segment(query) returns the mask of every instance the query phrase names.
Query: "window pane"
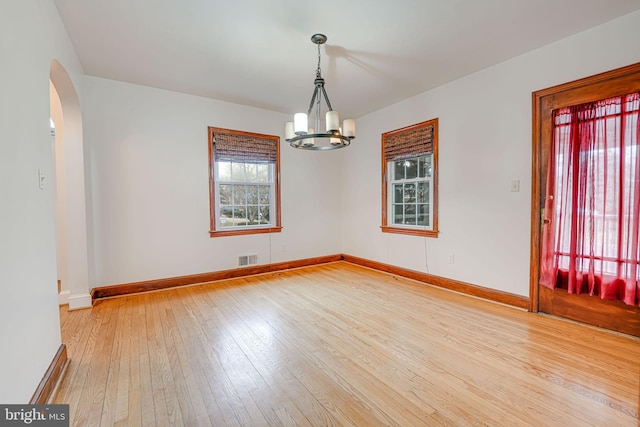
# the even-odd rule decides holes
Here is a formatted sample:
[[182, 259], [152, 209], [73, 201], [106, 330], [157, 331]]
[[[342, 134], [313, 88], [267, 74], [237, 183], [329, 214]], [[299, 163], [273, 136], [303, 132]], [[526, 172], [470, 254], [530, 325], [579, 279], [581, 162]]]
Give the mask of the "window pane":
[[431, 199], [430, 198], [430, 189], [429, 182], [425, 182], [427, 183], [424, 183], [425, 187], [424, 191], [425, 197], [424, 203], [430, 203]]
[[405, 184], [404, 189], [404, 202], [407, 203], [415, 203], [416, 199], [416, 184], [410, 183], [412, 184]]
[[249, 205], [247, 208], [247, 215], [248, 225], [257, 225], [258, 223], [259, 215], [259, 211], [258, 206], [254, 205]]
[[413, 204], [406, 204], [408, 205], [404, 205], [404, 223], [408, 225], [416, 225], [416, 206]]
[[403, 201], [403, 185], [401, 184], [393, 184], [394, 190], [392, 203], [402, 203]]
[[394, 163], [393, 161], [394, 176], [394, 180], [397, 180], [404, 179], [405, 175], [404, 174], [404, 161], [395, 161]]
[[233, 214], [233, 221], [235, 226], [246, 226], [247, 224], [246, 214], [246, 210], [243, 208], [235, 208]]
[[260, 222], [263, 224], [269, 224], [270, 222], [270, 208], [267, 206], [261, 206], [260, 209]]
[[427, 204], [422, 204], [418, 205], [418, 216], [417, 225], [422, 226], [428, 226], [430, 225], [429, 210], [429, 205]]
[[269, 205], [270, 203], [270, 186], [265, 185], [261, 185], [260, 187], [259, 185], [259, 203], [262, 205]]
[[420, 158], [420, 177], [431, 177], [431, 155], [429, 155]]
[[393, 223], [396, 224], [402, 224], [404, 223], [403, 218], [403, 205], [401, 204], [394, 204], [393, 207], [393, 212], [394, 210], [393, 217]]
[[412, 179], [417, 178], [418, 172], [418, 163], [417, 159], [408, 159], [405, 161], [406, 173], [406, 179]]
[[244, 163], [240, 163], [232, 162], [231, 166], [232, 170], [232, 180], [235, 181], [243, 182], [246, 180], [245, 177], [245, 165]]
[[229, 162], [222, 162], [222, 161], [216, 163], [218, 175], [218, 179], [222, 181], [230, 181], [231, 179], [231, 163]]
[[418, 203], [424, 203], [428, 202], [428, 188], [427, 183], [423, 182], [419, 182], [418, 184], [417, 182], [417, 190], [416, 199]]
[[270, 182], [269, 175], [269, 165], [265, 163], [260, 163], [262, 164], [257, 164], [257, 177], [256, 181], [259, 182]]
[[233, 211], [231, 207], [232, 206], [220, 206], [220, 218], [219, 220], [221, 227], [228, 227], [233, 226]]
[[222, 184], [219, 187], [220, 196], [219, 203], [222, 205], [227, 205], [231, 204], [232, 196], [232, 185]]
[[245, 165], [245, 178], [247, 182], [256, 182], [257, 180], [257, 167], [258, 165], [254, 163], [248, 163], [246, 164]]
[[248, 185], [246, 186], [247, 196], [247, 204], [258, 204], [258, 190], [259, 186], [255, 185]]
[[234, 185], [234, 195], [233, 199], [235, 205], [242, 205], [246, 204], [246, 189], [244, 185]]

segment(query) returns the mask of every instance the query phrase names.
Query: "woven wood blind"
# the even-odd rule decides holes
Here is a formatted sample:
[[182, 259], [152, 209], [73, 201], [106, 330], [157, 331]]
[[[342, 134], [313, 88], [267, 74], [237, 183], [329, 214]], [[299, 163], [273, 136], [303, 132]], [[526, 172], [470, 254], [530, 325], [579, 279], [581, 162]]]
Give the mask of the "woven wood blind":
[[222, 129], [212, 129], [212, 147], [215, 161], [259, 162], [276, 163], [277, 159], [277, 148], [278, 138], [265, 135], [253, 134]]
[[384, 153], [385, 161], [392, 161], [428, 154], [433, 152], [434, 135], [434, 123], [417, 127], [413, 126], [407, 129], [388, 133], [383, 135]]

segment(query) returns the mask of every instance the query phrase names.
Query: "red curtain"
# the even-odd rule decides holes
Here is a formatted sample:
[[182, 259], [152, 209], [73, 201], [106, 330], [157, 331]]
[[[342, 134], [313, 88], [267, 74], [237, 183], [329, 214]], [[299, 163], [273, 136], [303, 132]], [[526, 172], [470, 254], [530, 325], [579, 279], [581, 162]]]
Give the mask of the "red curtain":
[[630, 305], [639, 305], [640, 291], [639, 246], [640, 222], [640, 92], [553, 111], [553, 141], [549, 156], [549, 164], [543, 224], [541, 261], [541, 284], [551, 288], [564, 288], [570, 293], [586, 293], [599, 296], [603, 299], [619, 299]]

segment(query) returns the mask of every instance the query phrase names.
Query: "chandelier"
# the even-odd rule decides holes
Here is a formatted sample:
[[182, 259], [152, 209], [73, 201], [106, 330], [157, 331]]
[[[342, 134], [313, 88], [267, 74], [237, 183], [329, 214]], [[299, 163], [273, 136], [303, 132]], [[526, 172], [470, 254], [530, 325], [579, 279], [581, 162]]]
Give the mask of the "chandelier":
[[[320, 60], [320, 45], [327, 41], [327, 37], [323, 34], [314, 34], [311, 38], [312, 42], [317, 45], [318, 53], [318, 61], [314, 83], [315, 87], [307, 113], [295, 113], [293, 122], [285, 123], [285, 139], [294, 148], [310, 150], [327, 150], [347, 147], [355, 136], [355, 119], [345, 119], [341, 128], [339, 122], [339, 113], [333, 110], [324, 86], [325, 82], [321, 75]], [[322, 99], [324, 99], [327, 107], [324, 124], [325, 133], [321, 133], [321, 107]], [[313, 127], [309, 127], [309, 119], [315, 105], [315, 117]]]

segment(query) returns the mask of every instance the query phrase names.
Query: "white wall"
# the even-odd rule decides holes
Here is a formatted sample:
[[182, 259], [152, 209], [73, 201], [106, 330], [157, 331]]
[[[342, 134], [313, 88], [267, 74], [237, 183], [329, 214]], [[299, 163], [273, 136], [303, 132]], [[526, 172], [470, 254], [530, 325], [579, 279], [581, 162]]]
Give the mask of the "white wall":
[[[91, 171], [95, 277], [93, 287], [171, 277], [236, 268], [238, 255], [258, 254], [260, 264], [340, 253], [340, 156], [336, 153], [316, 153], [294, 150], [285, 143], [282, 134], [286, 115], [173, 92], [92, 77], [85, 77], [85, 140], [91, 160]], [[209, 238], [208, 126], [220, 127], [281, 136], [282, 233]]]
[[[81, 69], [53, 3], [36, 0], [12, 0], [0, 2], [0, 128], [3, 132], [0, 144], [0, 340], [2, 347], [0, 354], [0, 403], [26, 403], [31, 397], [61, 343], [56, 278], [56, 264], [54, 230], [53, 152], [49, 126], [49, 73], [52, 60], [57, 57], [76, 76]], [[44, 189], [40, 190], [38, 184], [38, 168], [46, 177]]]
[[[476, 73], [358, 119], [359, 136], [345, 154], [343, 205], [348, 214], [343, 217], [342, 248], [344, 253], [525, 296], [529, 294], [529, 250], [530, 232], [532, 92], [538, 90], [640, 61], [640, 11], [613, 21]], [[381, 233], [380, 133], [439, 117], [439, 238], [426, 238]], [[510, 192], [511, 180], [520, 180], [520, 192]], [[448, 263], [449, 254], [454, 254], [454, 264]]]

